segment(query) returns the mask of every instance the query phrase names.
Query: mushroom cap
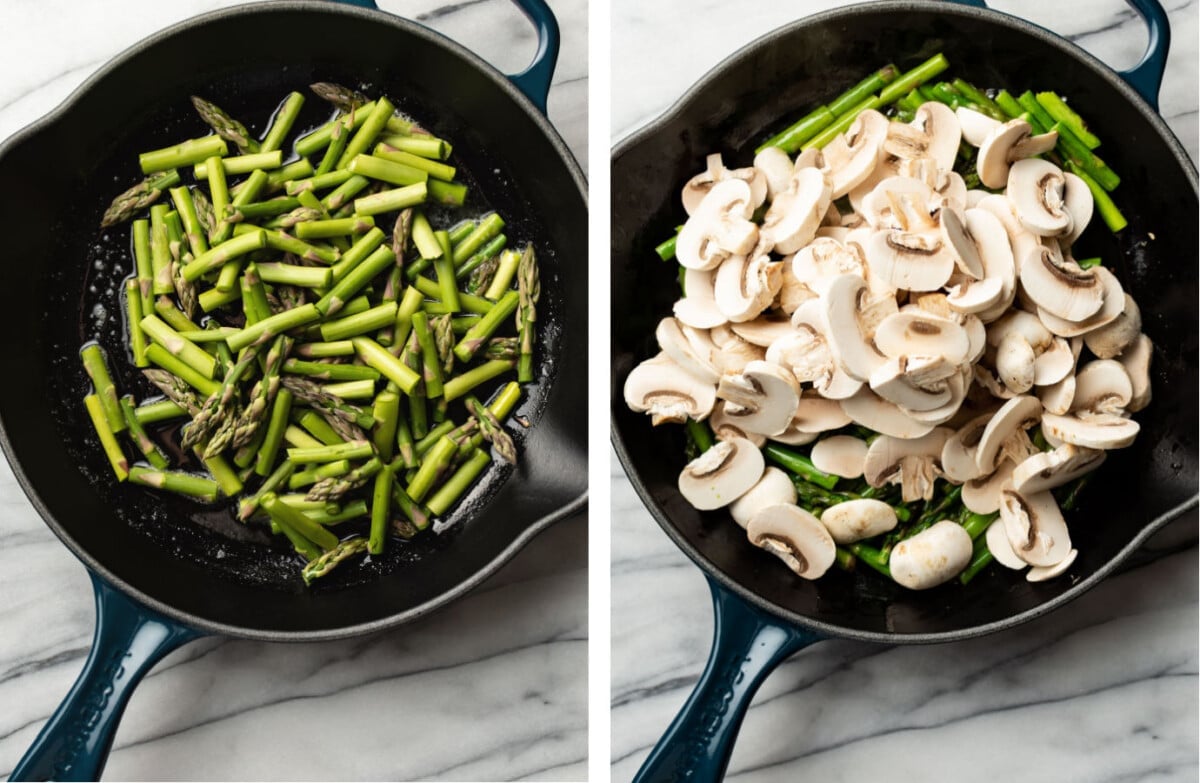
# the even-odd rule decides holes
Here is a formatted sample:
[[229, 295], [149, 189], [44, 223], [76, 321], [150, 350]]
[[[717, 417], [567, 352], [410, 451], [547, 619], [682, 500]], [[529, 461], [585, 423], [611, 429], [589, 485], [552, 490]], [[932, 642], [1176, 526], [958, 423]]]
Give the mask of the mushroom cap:
[[847, 435], [837, 435], [824, 438], [813, 445], [810, 458], [817, 470], [844, 478], [857, 478], [863, 474], [868, 447], [865, 441], [859, 438]]
[[863, 477], [871, 487], [880, 487], [888, 483], [901, 483], [905, 503], [927, 495], [932, 489], [933, 480], [941, 471], [941, 455], [945, 442], [954, 433], [950, 428], [938, 427], [920, 437], [912, 439], [901, 439], [885, 435], [879, 436], [870, 444], [864, 464]]
[[1067, 211], [1063, 200], [1065, 183], [1062, 171], [1051, 162], [1037, 158], [1026, 158], [1013, 164], [1008, 174], [1006, 196], [1012, 204], [1019, 220], [1029, 231], [1040, 236], [1061, 236], [1071, 233], [1071, 213]]
[[757, 483], [764, 470], [764, 460], [761, 452], [750, 441], [742, 439], [733, 439], [718, 442], [685, 466], [678, 479], [678, 490], [692, 506], [700, 510], [712, 510], [730, 504]]
[[742, 322], [755, 319], [772, 303], [782, 284], [782, 266], [769, 260], [767, 254], [753, 257], [733, 255], [725, 259], [717, 269], [714, 284], [714, 294], [717, 307], [730, 322]]
[[747, 526], [747, 535], [752, 544], [777, 556], [796, 574], [807, 579], [817, 579], [825, 573], [834, 562], [836, 555], [836, 545], [826, 529], [814, 515], [794, 505], [776, 504], [759, 510], [750, 520]]
[[749, 219], [754, 209], [750, 184], [740, 179], [727, 179], [713, 185], [681, 229], [676, 241], [676, 257], [679, 263], [688, 269], [711, 270], [731, 255], [749, 253], [757, 239], [759, 230]]
[[997, 463], [997, 458], [1005, 441], [1019, 430], [1025, 430], [1037, 422], [1042, 413], [1042, 403], [1035, 397], [1020, 395], [1005, 402], [993, 416], [980, 438], [976, 456], [981, 473], [988, 474], [992, 472]]
[[1132, 443], [1141, 428], [1136, 421], [1119, 416], [1111, 415], [1090, 416], [1086, 419], [1075, 416], [1064, 416], [1046, 413], [1042, 418], [1042, 430], [1048, 441], [1055, 438], [1058, 442], [1096, 449], [1116, 449], [1126, 447]]
[[805, 284], [796, 279], [791, 268], [791, 264], [785, 261], [782, 265], [781, 284], [777, 305], [782, 311], [789, 314], [794, 313], [804, 302], [816, 299], [818, 295]]
[[1104, 284], [1093, 268], [1084, 270], [1073, 261], [1065, 260], [1050, 248], [1042, 246], [1021, 261], [1020, 278], [1022, 288], [1040, 309], [1067, 321], [1080, 322], [1099, 311], [1104, 302]]
[[898, 521], [894, 509], [884, 502], [873, 499], [856, 499], [829, 506], [821, 515], [820, 520], [837, 544], [847, 544], [873, 537], [890, 531], [896, 527]]
[[962, 327], [950, 320], [936, 316], [924, 311], [903, 311], [886, 317], [875, 330], [874, 341], [880, 352], [887, 357], [914, 356], [939, 356], [954, 364], [961, 364], [966, 358], [970, 349], [970, 343], [966, 332]]
[[1094, 208], [1094, 198], [1086, 183], [1078, 176], [1069, 172], [1064, 172], [1064, 201], [1065, 207], [1072, 219], [1072, 229], [1070, 233], [1060, 239], [1063, 245], [1068, 247], [1074, 244], [1090, 222]]
[[715, 403], [715, 385], [701, 381], [674, 362], [667, 355], [659, 353], [656, 357], [641, 362], [627, 377], [624, 387], [624, 399], [632, 411], [650, 413], [654, 426], [666, 422], [684, 423], [688, 418], [703, 420], [709, 415]]
[[976, 459], [976, 453], [979, 442], [993, 414], [990, 410], [973, 418], [964, 424], [945, 441], [941, 456], [942, 471], [946, 478], [957, 483], [963, 483], [982, 474]]
[[970, 536], [962, 526], [950, 520], [942, 520], [923, 531], [895, 545], [889, 559], [889, 569], [894, 580], [903, 586], [913, 590], [924, 590], [945, 583], [961, 572], [969, 563], [972, 557], [973, 545]]
[[1142, 324], [1140, 309], [1133, 298], [1127, 292], [1123, 296], [1124, 306], [1122, 312], [1113, 320], [1084, 334], [1083, 339], [1090, 351], [1101, 359], [1110, 359], [1118, 356], [1141, 334]]
[[1078, 415], [1089, 414], [1121, 414], [1133, 396], [1132, 383], [1124, 367], [1120, 362], [1109, 359], [1091, 361], [1080, 369], [1076, 376], [1076, 389], [1070, 410]]
[[1062, 560], [1055, 564], [1050, 566], [1036, 566], [1032, 567], [1027, 571], [1026, 576], [1027, 581], [1032, 582], [1037, 582], [1046, 581], [1061, 575], [1066, 572], [1075, 561], [1079, 551], [1073, 547]]
[[1016, 466], [1012, 474], [1012, 486], [1018, 492], [1025, 495], [1048, 490], [1061, 486], [1099, 467], [1106, 460], [1106, 451], [1077, 447], [1067, 442], [1051, 451], [1039, 453], [1029, 457]]
[[1123, 312], [1125, 303], [1123, 287], [1115, 275], [1103, 266], [1097, 266], [1087, 270], [1094, 273], [1101, 284], [1103, 303], [1095, 313], [1080, 321], [1076, 322], [1061, 318], [1042, 307], [1038, 306], [1038, 317], [1049, 330], [1056, 335], [1068, 338], [1080, 337], [1093, 330], [1112, 322]]
[[655, 333], [660, 349], [666, 354], [680, 367], [705, 383], [716, 384], [722, 375], [711, 362], [711, 352], [703, 353], [697, 351], [691, 340], [685, 335], [676, 319], [668, 317], [660, 321]]
[[727, 322], [727, 319], [717, 306], [714, 293], [713, 280], [714, 274], [710, 271], [686, 269], [684, 279], [685, 297], [677, 301], [673, 307], [673, 313], [680, 322], [699, 329], [709, 329]]
[[753, 165], [762, 175], [766, 183], [767, 189], [767, 196], [770, 200], [774, 200], [778, 194], [786, 190], [790, 182], [793, 171], [793, 162], [786, 152], [778, 147], [770, 146], [761, 150], [754, 158]]
[[[842, 428], [850, 424], [851, 420], [838, 400], [826, 399], [808, 392], [801, 396], [788, 428], [807, 433], [819, 433]], [[778, 434], [775, 439], [780, 440]]]
[[933, 430], [936, 425], [922, 423], [914, 419], [894, 404], [882, 399], [866, 386], [853, 396], [839, 401], [841, 408], [854, 422], [876, 432], [896, 438], [907, 439], [920, 438]]
[[757, 360], [748, 363], [740, 375], [721, 375], [716, 395], [737, 407], [726, 406], [725, 413], [739, 422], [740, 428], [747, 432], [770, 436], [781, 432], [787, 428], [800, 399], [799, 385], [789, 371], [771, 362]]
[[947, 249], [946, 244], [939, 234], [931, 231], [913, 232], [894, 230], [881, 230], [872, 235], [864, 249], [872, 273], [882, 278], [895, 288], [916, 291], [931, 291], [942, 287], [950, 277], [955, 267], [955, 254]]
[[1014, 570], [1024, 570], [1028, 565], [1016, 555], [1008, 538], [1004, 524], [1001, 520], [997, 519], [990, 524], [985, 533], [985, 544], [995, 560], [1005, 567]]
[[755, 484], [729, 506], [730, 513], [735, 522], [745, 529], [748, 525], [750, 520], [758, 511], [769, 506], [780, 504], [795, 505], [797, 498], [796, 488], [786, 473], [777, 467], [768, 466]]
[[1068, 528], [1056, 501], [1051, 493], [1043, 492], [1024, 495], [1009, 487], [1001, 490], [1000, 517], [1015, 555], [1025, 562], [1035, 566], [1051, 566], [1061, 561], [1072, 548]]
[[1000, 506], [1002, 488], [1009, 484], [1014, 468], [1014, 463], [1005, 457], [1000, 463], [995, 470], [988, 475], [983, 475], [967, 481], [962, 486], [961, 498], [964, 506], [974, 513], [979, 514], [988, 514], [996, 512]]
[[736, 438], [742, 438], [750, 441], [757, 447], [761, 448], [766, 443], [766, 436], [754, 433], [748, 433], [741, 429], [741, 425], [737, 418], [725, 414], [725, 401], [718, 399], [715, 404], [708, 420], [715, 437], [719, 440], [728, 440]]
[[839, 275], [829, 283], [824, 294], [820, 299], [826, 330], [825, 334], [837, 360], [846, 374], [858, 381], [868, 381], [872, 373], [885, 359], [864, 336], [860, 321], [861, 306], [867, 298], [866, 285], [862, 278], [854, 275]]
[[921, 129], [926, 136], [925, 155], [933, 159], [939, 168], [948, 171], [953, 168], [961, 142], [961, 128], [960, 123], [953, 109], [946, 105], [935, 101], [928, 101], [919, 106], [914, 115], [913, 125]]
[[964, 107], [960, 107], [955, 110], [961, 129], [963, 140], [973, 147], [979, 148], [990, 134], [1002, 126], [1000, 122], [986, 115]]
[[1015, 158], [1013, 148], [1018, 142], [1029, 137], [1032, 131], [1030, 124], [1024, 120], [1014, 119], [1002, 124], [998, 123], [978, 145], [979, 149], [976, 161], [976, 167], [981, 182], [987, 187], [993, 189], [1004, 188], [1008, 180], [1012, 163]]
[[779, 254], [794, 253], [813, 239], [816, 231], [832, 200], [832, 190], [822, 171], [812, 168], [804, 168], [794, 171], [790, 186], [773, 200], [764, 217], [761, 231]]
[[1034, 384], [1036, 355], [1031, 345], [1020, 333], [1012, 332], [1001, 341], [996, 350], [995, 367], [999, 377], [1009, 390], [1017, 394], [1022, 394], [1030, 390]]
[[1067, 340], [1056, 336], [1050, 346], [1036, 357], [1034, 368], [1034, 384], [1040, 386], [1052, 385], [1060, 382], [1074, 371], [1075, 365], [1075, 357]]
[[1130, 378], [1133, 395], [1126, 407], [1127, 411], [1132, 413], [1142, 410], [1150, 401], [1152, 393], [1149, 374], [1153, 351], [1153, 345], [1151, 341], [1146, 335], [1141, 334], [1122, 353], [1118, 358], [1126, 370]]

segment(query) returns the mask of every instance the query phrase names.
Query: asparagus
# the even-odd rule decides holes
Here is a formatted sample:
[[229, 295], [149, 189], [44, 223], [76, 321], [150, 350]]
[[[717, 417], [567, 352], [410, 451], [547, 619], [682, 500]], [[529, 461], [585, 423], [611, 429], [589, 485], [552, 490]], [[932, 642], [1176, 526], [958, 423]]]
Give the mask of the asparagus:
[[[346, 423], [362, 428], [369, 428], [374, 422], [373, 417], [359, 408], [348, 404], [323, 390], [321, 386], [307, 379], [295, 377], [283, 377], [282, 385], [299, 400], [311, 406], [328, 421], [334, 418]], [[350, 440], [362, 440], [361, 435]]]
[[323, 550], [328, 551], [336, 547], [338, 543], [337, 537], [310, 519], [302, 512], [289, 506], [281, 501], [275, 493], [267, 493], [260, 500], [260, 504], [270, 517], [283, 528], [290, 529], [299, 534], [319, 547]]
[[224, 156], [229, 151], [226, 142], [219, 136], [213, 135], [185, 141], [177, 145], [144, 153], [139, 156], [139, 164], [143, 174], [150, 174], [197, 164], [212, 156]]
[[147, 177], [114, 199], [101, 217], [100, 228], [106, 228], [130, 220], [142, 210], [156, 202], [161, 196], [164, 190], [179, 184], [181, 180], [177, 171], [171, 170]]
[[394, 532], [404, 538], [412, 538], [419, 532], [428, 528], [432, 515], [427, 507], [413, 500], [406, 492], [398, 481], [393, 481], [392, 490], [392, 499], [406, 519], [393, 519], [392, 523]]
[[103, 449], [118, 480], [123, 482], [129, 477], [130, 469], [129, 463], [108, 420], [99, 397], [95, 394], [89, 394], [84, 397], [85, 408], [92, 422]]
[[391, 469], [384, 467], [375, 474], [372, 496], [371, 511], [371, 521], [368, 550], [373, 555], [383, 554], [386, 533], [390, 516], [390, 502], [392, 495], [391, 491], [394, 478]]
[[293, 399], [292, 393], [287, 388], [278, 390], [271, 412], [265, 436], [255, 462], [255, 472], [261, 476], [268, 476], [271, 472], [286, 430]]
[[249, 401], [238, 417], [232, 439], [232, 447], [239, 448], [252, 441], [267, 417], [267, 413], [278, 394], [280, 385], [280, 370], [292, 345], [291, 339], [282, 335], [275, 339], [265, 357], [262, 376], [256, 382], [249, 395]]
[[257, 153], [260, 149], [259, 143], [253, 139], [246, 127], [214, 104], [197, 96], [192, 96], [191, 101], [198, 114], [221, 138], [236, 145], [242, 153]]
[[[286, 138], [290, 132], [305, 102], [305, 96], [300, 93], [292, 91], [287, 97], [276, 113], [269, 129], [260, 146], [262, 153], [269, 153], [281, 149]], [[265, 166], [262, 168], [273, 168], [274, 166]]]
[[364, 485], [382, 469], [382, 462], [377, 457], [373, 457], [361, 466], [342, 476], [323, 479], [312, 486], [306, 496], [309, 500], [332, 500]]
[[327, 463], [315, 465], [307, 469], [294, 472], [288, 479], [288, 489], [295, 489], [310, 486], [324, 479], [344, 476], [351, 471], [352, 467], [350, 461], [346, 459], [342, 459]]
[[444, 140], [430, 136], [393, 135], [384, 138], [383, 143], [395, 149], [411, 153], [432, 160], [447, 160], [452, 150], [451, 145]]
[[368, 540], [360, 537], [354, 537], [341, 542], [315, 559], [306, 564], [301, 573], [306, 584], [310, 584], [315, 580], [330, 573], [336, 566], [353, 556], [369, 549]]
[[515, 464], [517, 460], [516, 450], [510, 435], [503, 428], [493, 413], [473, 396], [467, 396], [465, 401], [468, 409], [474, 416], [479, 425], [479, 430], [484, 439], [494, 446], [498, 455], [508, 463]]
[[370, 103], [370, 99], [361, 93], [348, 87], [339, 84], [328, 82], [318, 82], [310, 85], [310, 89], [320, 98], [332, 104], [339, 110], [343, 112], [351, 112], [360, 107]]
[[520, 292], [509, 290], [480, 321], [467, 332], [454, 349], [454, 353], [462, 362], [469, 362], [483, 346], [504, 320], [516, 310], [521, 302]]
[[133, 465], [129, 472], [129, 483], [167, 491], [208, 502], [216, 501], [220, 490], [219, 485], [213, 480], [185, 473], [155, 470]]
[[[162, 370], [146, 369], [142, 374], [165, 394], [170, 401], [191, 417], [199, 411], [202, 401], [188, 384], [170, 372]], [[139, 414], [139, 419], [143, 424], [159, 421], [170, 417], [163, 415], [167, 409], [160, 404], [152, 413]], [[153, 406], [143, 406], [138, 410], [145, 411]]]
[[245, 328], [239, 332], [227, 338], [227, 343], [231, 350], [239, 350], [251, 344], [268, 341], [290, 330], [319, 320], [320, 314], [315, 305], [307, 304], [297, 308], [273, 315]]
[[402, 363], [384, 348], [370, 338], [362, 337], [354, 337], [352, 341], [359, 356], [367, 365], [379, 371], [384, 376], [397, 385], [401, 391], [407, 394], [412, 392], [420, 378], [412, 369]]
[[532, 357], [535, 338], [536, 305], [540, 297], [540, 278], [535, 254], [532, 245], [527, 245], [521, 259], [517, 274], [519, 297], [519, 307], [517, 315], [517, 325], [520, 341], [520, 356], [518, 366], [518, 381], [523, 383], [533, 381]]
[[780, 466], [812, 483], [831, 490], [837, 483], [838, 477], [821, 471], [814, 466], [809, 458], [800, 453], [774, 442], [768, 442], [763, 450], [766, 457]]
[[373, 216], [415, 206], [424, 203], [428, 196], [428, 188], [424, 180], [413, 184], [388, 190], [356, 199], [354, 203], [355, 214], [362, 216]]
[[355, 439], [342, 437], [318, 412], [311, 410], [295, 410], [290, 418], [319, 440], [323, 445], [333, 445]]
[[376, 101], [374, 106], [348, 144], [336, 166], [338, 169], [348, 167], [351, 161], [366, 150], [383, 129], [388, 119], [394, 112], [394, 106], [385, 96]]
[[232, 441], [237, 417], [238, 383], [243, 375], [254, 365], [257, 358], [257, 347], [250, 347], [241, 354], [236, 364], [227, 372], [219, 390], [207, 398], [189, 426], [184, 429], [181, 444], [183, 448], [191, 448], [208, 438], [209, 442], [202, 455], [207, 458], [219, 453]]
[[412, 315], [412, 326], [422, 353], [423, 375], [426, 396], [430, 398], [440, 397], [442, 393], [442, 361], [438, 353], [434, 339], [428, 323], [428, 317], [426, 313], [418, 311]]
[[108, 425], [112, 432], [119, 433], [126, 429], [127, 424], [119, 402], [115, 386], [112, 381], [102, 349], [97, 344], [93, 343], [83, 348], [80, 354], [83, 366], [93, 385], [95, 395], [98, 399]]
[[490, 457], [484, 452], [475, 448], [468, 459], [446, 482], [430, 499], [427, 504], [430, 511], [436, 515], [444, 515], [452, 505], [458, 501], [472, 483], [491, 461]]
[[176, 376], [206, 397], [216, 391], [220, 385], [179, 359], [156, 342], [147, 346], [145, 354], [147, 359], [153, 364], [166, 371]]
[[[439, 231], [435, 233], [443, 252], [433, 260], [433, 264], [437, 281], [438, 298], [450, 313], [457, 312], [461, 309], [461, 304], [452, 256], [451, 244], [448, 233], [444, 231]], [[418, 277], [415, 282], [419, 288], [424, 278]]]

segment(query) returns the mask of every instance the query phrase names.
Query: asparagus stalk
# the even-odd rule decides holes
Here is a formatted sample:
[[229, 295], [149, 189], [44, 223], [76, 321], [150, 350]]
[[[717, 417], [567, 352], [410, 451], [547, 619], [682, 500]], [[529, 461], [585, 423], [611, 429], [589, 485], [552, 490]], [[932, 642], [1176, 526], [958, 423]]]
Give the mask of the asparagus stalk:
[[216, 391], [219, 387], [218, 383], [205, 376], [189, 365], [179, 359], [157, 343], [151, 343], [146, 350], [146, 357], [151, 363], [176, 376], [183, 381], [194, 388], [206, 397]]
[[394, 478], [391, 470], [385, 467], [376, 474], [373, 488], [371, 508], [371, 523], [368, 550], [372, 555], [378, 555], [383, 553], [385, 542], [385, 537], [390, 517], [390, 502], [392, 495], [392, 486]]
[[517, 460], [516, 449], [511, 437], [503, 428], [493, 413], [473, 396], [467, 396], [466, 401], [467, 408], [474, 416], [479, 425], [479, 430], [484, 439], [494, 446], [498, 455], [508, 463], [515, 464]]
[[179, 184], [180, 178], [177, 171], [172, 170], [159, 174], [153, 175], [144, 179], [114, 199], [101, 218], [100, 228], [103, 229], [129, 220], [135, 215], [158, 200], [165, 189]]
[[766, 457], [791, 472], [802, 477], [806, 480], [827, 489], [832, 489], [837, 483], [838, 477], [821, 471], [814, 466], [809, 458], [800, 453], [773, 442], [768, 442], [763, 450]]
[[352, 160], [367, 150], [376, 137], [380, 134], [394, 110], [394, 106], [385, 96], [376, 101], [375, 105], [349, 142], [337, 164], [337, 168], [347, 168]]
[[320, 98], [332, 104], [341, 111], [348, 113], [371, 102], [369, 98], [360, 92], [336, 83], [326, 82], [318, 82], [310, 85], [310, 89]]
[[350, 461], [346, 459], [342, 459], [327, 463], [313, 466], [305, 470], [294, 472], [288, 480], [288, 488], [293, 490], [312, 485], [324, 479], [341, 477], [349, 473], [352, 469]]
[[384, 348], [370, 338], [362, 337], [354, 337], [352, 341], [359, 356], [367, 365], [379, 371], [385, 377], [397, 385], [401, 391], [407, 394], [411, 393], [420, 378], [412, 369], [404, 365]]
[[129, 463], [123, 451], [109, 422], [99, 397], [95, 394], [89, 394], [84, 397], [85, 408], [92, 422], [103, 449], [119, 481], [124, 481], [129, 477], [130, 471]]
[[520, 356], [518, 366], [518, 381], [524, 383], [533, 381], [532, 357], [536, 333], [534, 325], [536, 320], [536, 305], [540, 297], [540, 277], [536, 258], [532, 245], [527, 245], [521, 259], [517, 274], [519, 297], [519, 307], [517, 315], [517, 325], [520, 342]]
[[406, 492], [399, 481], [393, 481], [392, 492], [392, 500], [406, 519], [402, 520], [398, 519], [393, 519], [393, 530], [403, 538], [412, 538], [419, 532], [428, 528], [432, 515], [428, 508], [412, 499]]
[[441, 360], [436, 347], [432, 333], [429, 328], [427, 313], [418, 311], [412, 315], [411, 319], [413, 330], [421, 350], [424, 373], [425, 395], [430, 398], [441, 397], [443, 382], [441, 368]]
[[[330, 342], [341, 341], [377, 330], [394, 324], [396, 319], [397, 306], [395, 302], [386, 302], [364, 312], [322, 324], [320, 330], [322, 339]], [[353, 353], [353, 347], [351, 342], [351, 353]]]
[[383, 138], [382, 142], [392, 148], [433, 160], [447, 160], [452, 150], [452, 146], [444, 140], [431, 136], [392, 135]]
[[425, 182], [421, 182], [359, 198], [354, 201], [354, 212], [360, 216], [371, 216], [395, 211], [415, 206], [424, 203], [428, 196], [428, 188]]
[[311, 487], [306, 497], [311, 500], [334, 500], [351, 491], [363, 486], [381, 470], [383, 466], [382, 462], [377, 457], [373, 457], [364, 464], [339, 477], [322, 479]]
[[460, 375], [445, 382], [443, 386], [443, 396], [448, 402], [464, 395], [481, 384], [515, 368], [515, 363], [511, 361], [494, 360], [482, 364]]
[[266, 342], [288, 331], [320, 320], [321, 314], [313, 303], [302, 306], [273, 315], [243, 329], [239, 332], [228, 337], [226, 342], [231, 350], [238, 351], [254, 343]]
[[161, 490], [208, 502], [215, 502], [219, 496], [220, 486], [213, 480], [185, 473], [156, 470], [133, 465], [129, 472], [130, 483]]
[[370, 548], [368, 541], [360, 537], [354, 537], [338, 543], [336, 546], [312, 560], [302, 569], [301, 575], [307, 585], [331, 572], [336, 566], [348, 559]]
[[286, 430], [293, 399], [292, 393], [286, 389], [280, 389], [276, 395], [274, 405], [272, 406], [265, 437], [258, 453], [255, 463], [255, 472], [261, 476], [266, 476], [272, 473], [273, 467]]
[[506, 250], [501, 253], [498, 268], [484, 295], [489, 300], [499, 300], [510, 287], [519, 267], [522, 254], [514, 250]]
[[[305, 95], [294, 91], [289, 94], [275, 114], [269, 129], [260, 146], [262, 153], [270, 153], [281, 149], [286, 138], [291, 131], [305, 102]], [[262, 168], [272, 168], [275, 166], [262, 166]]]
[[[348, 404], [327, 392], [319, 385], [307, 379], [292, 377], [285, 377], [282, 382], [296, 398], [316, 409], [328, 421], [332, 417], [354, 426], [368, 428], [372, 426], [374, 421], [371, 415], [354, 406]], [[359, 441], [363, 437], [360, 433], [347, 439]]]
[[91, 343], [83, 348], [80, 353], [83, 366], [93, 385], [95, 395], [98, 399], [106, 420], [112, 432], [119, 433], [126, 429], [127, 424], [119, 402], [117, 393], [109, 372], [103, 351], [97, 344]]
[[440, 516], [445, 514], [462, 496], [479, 475], [491, 462], [489, 455], [479, 449], [474, 449], [468, 459], [445, 483], [430, 499], [427, 504], [430, 511], [434, 514]]
[[259, 151], [260, 147], [258, 142], [254, 140], [245, 126], [214, 104], [197, 96], [192, 96], [191, 101], [198, 114], [220, 137], [234, 144], [244, 153], [254, 153]]
[[212, 156], [223, 156], [227, 154], [228, 148], [224, 139], [219, 136], [214, 135], [196, 139], [188, 140], [174, 146], [139, 154], [139, 164], [143, 173], [147, 174], [194, 165]]
[[406, 494], [417, 502], [422, 501], [432, 488], [438, 476], [451, 462], [458, 449], [458, 445], [447, 436], [443, 436], [425, 456], [420, 465], [416, 474], [405, 489]]
[[260, 499], [260, 504], [270, 517], [283, 528], [293, 530], [325, 551], [333, 550], [338, 544], [337, 537], [317, 523], [308, 518], [304, 513], [281, 502], [275, 493], [268, 493]]
[[509, 290], [479, 322], [469, 330], [455, 347], [454, 352], [460, 361], [468, 363], [483, 346], [501, 324], [507, 318], [517, 309], [521, 301], [520, 292]]

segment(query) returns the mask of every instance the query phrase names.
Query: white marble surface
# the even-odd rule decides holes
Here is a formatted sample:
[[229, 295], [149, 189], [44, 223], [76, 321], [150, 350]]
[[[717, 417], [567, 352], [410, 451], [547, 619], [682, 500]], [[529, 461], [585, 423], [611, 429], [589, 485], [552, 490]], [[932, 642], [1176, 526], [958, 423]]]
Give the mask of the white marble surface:
[[[587, 776], [587, 519], [579, 515], [540, 536], [496, 576], [444, 612], [387, 633], [342, 642], [307, 645], [277, 645], [210, 639], [187, 646], [160, 663], [135, 694], [118, 733], [106, 779], [319, 780], [579, 780]], [[0, 459], [0, 593], [5, 597], [0, 623], [0, 777], [5, 778], [77, 675], [92, 636], [92, 594], [83, 568], [47, 530]], [[196, 13], [235, 4], [232, 0], [118, 0], [87, 4], [76, 0], [3, 0], [0, 13], [0, 139], [50, 110], [99, 65], [139, 38]], [[508, 1], [492, 0], [445, 5], [437, 0], [381, 0], [384, 8], [417, 17], [476, 51], [505, 72], [520, 70], [533, 52], [533, 30]], [[586, 155], [587, 15], [584, 0], [551, 0], [563, 28], [563, 50], [549, 102], [552, 119], [581, 162]]]
[[[824, 642], [793, 657], [768, 678], [751, 707], [729, 766], [730, 780], [764, 782], [894, 780], [957, 783], [1007, 781], [1197, 781], [1197, 590], [1196, 515], [1178, 521], [1155, 539], [1156, 546], [1194, 542], [1181, 553], [1111, 579], [1069, 607], [1014, 630], [967, 642], [929, 647], [884, 647], [845, 641]], [[705, 579], [650, 518], [614, 457], [612, 461], [612, 779], [629, 780], [682, 704], [703, 667], [711, 639], [711, 605]], [[716, 0], [655, 2], [612, 0], [613, 142], [660, 114], [699, 77], [744, 44], [788, 21], [839, 4], [814, 0], [780, 3], [726, 3]], [[998, 0], [992, 4], [1068, 35], [1109, 63], [1125, 67], [1139, 58], [1146, 36], [1120, 0]], [[1175, 35], [1161, 101], [1163, 113], [1195, 160], [1197, 152], [1197, 3], [1167, 2]]]

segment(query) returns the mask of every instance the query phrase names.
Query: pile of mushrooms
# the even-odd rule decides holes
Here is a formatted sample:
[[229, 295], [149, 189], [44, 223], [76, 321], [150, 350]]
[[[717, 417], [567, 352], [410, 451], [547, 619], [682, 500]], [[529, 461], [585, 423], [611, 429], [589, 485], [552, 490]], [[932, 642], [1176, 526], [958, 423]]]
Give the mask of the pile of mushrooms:
[[[678, 480], [681, 494], [699, 510], [727, 507], [753, 543], [776, 555], [799, 576], [815, 580], [834, 563], [835, 547], [886, 533], [898, 524], [893, 507], [875, 500], [856, 500], [829, 508], [819, 518], [798, 506], [796, 491], [783, 471], [765, 465], [760, 449], [767, 439], [791, 445], [809, 445], [817, 468], [847, 479], [862, 476], [873, 486], [900, 484], [904, 502], [931, 499], [938, 477], [963, 487], [962, 502], [977, 514], [1000, 513], [985, 535], [994, 559], [1038, 582], [1065, 572], [1077, 556], [1052, 490], [1101, 465], [1107, 450], [1130, 446], [1140, 427], [1130, 416], [1150, 401], [1149, 367], [1153, 346], [1142, 332], [1139, 307], [1105, 267], [1080, 268], [1071, 249], [1093, 215], [1093, 199], [1084, 181], [1038, 156], [1054, 148], [1056, 133], [1033, 136], [1029, 124], [1018, 119], [1003, 124], [972, 111], [926, 102], [908, 124], [868, 109], [823, 150], [808, 150], [793, 160], [778, 148], [766, 148], [746, 168], [726, 169], [719, 154], [682, 191], [688, 217], [677, 238], [676, 257], [685, 269], [685, 295], [656, 329], [660, 353], [632, 370], [623, 390], [629, 408], [650, 414], [653, 424], [708, 419], [719, 442], [685, 467]], [[926, 589], [955, 577], [971, 560], [972, 540], [961, 526], [947, 519], [893, 547], [889, 567], [896, 582], [913, 589]], [[953, 166], [962, 140], [978, 149], [977, 170], [985, 189], [969, 190]], [[880, 434], [869, 442], [846, 435], [824, 435], [854, 423]], [[1028, 433], [1037, 424], [1052, 451], [1036, 449]]]

